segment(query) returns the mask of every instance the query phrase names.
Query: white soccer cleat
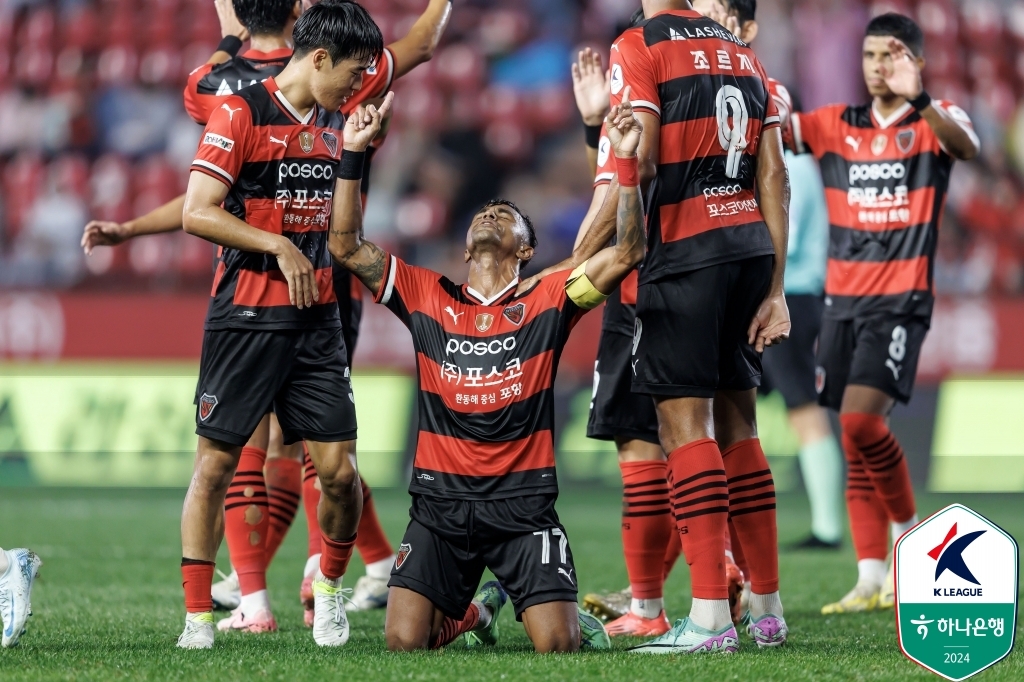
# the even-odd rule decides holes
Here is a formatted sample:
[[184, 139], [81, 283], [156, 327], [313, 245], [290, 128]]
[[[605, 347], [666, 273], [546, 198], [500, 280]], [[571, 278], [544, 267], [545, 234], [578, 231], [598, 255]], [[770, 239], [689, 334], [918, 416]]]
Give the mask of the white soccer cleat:
[[0, 615], [2, 615], [2, 639], [0, 643], [5, 648], [15, 646], [24, 632], [27, 619], [32, 615], [31, 604], [31, 590], [42, 562], [36, 554], [27, 549], [21, 548], [4, 551], [9, 564], [7, 570], [0, 578]]
[[215, 583], [211, 587], [211, 595], [215, 608], [232, 611], [238, 608], [241, 603], [241, 593], [237, 573], [233, 570], [230, 575], [225, 576], [222, 572], [223, 579]]
[[653, 654], [734, 653], [738, 652], [739, 638], [733, 622], [718, 631], [711, 631], [696, 625], [688, 618], [678, 620], [668, 632], [659, 637], [626, 650], [631, 653]]
[[340, 577], [336, 586], [332, 585], [333, 581], [328, 581], [318, 570], [312, 582], [312, 589], [314, 597], [314, 610], [313, 631], [314, 641], [320, 646], [342, 646], [348, 641], [350, 632], [349, 624], [344, 604], [345, 594], [348, 590], [342, 590]]
[[352, 598], [349, 602], [348, 610], [357, 611], [367, 611], [386, 607], [389, 593], [388, 580], [375, 578], [365, 574], [357, 581]]
[[186, 613], [185, 629], [177, 641], [177, 647], [185, 649], [211, 649], [213, 646], [215, 633], [213, 612], [204, 612], [200, 613]]

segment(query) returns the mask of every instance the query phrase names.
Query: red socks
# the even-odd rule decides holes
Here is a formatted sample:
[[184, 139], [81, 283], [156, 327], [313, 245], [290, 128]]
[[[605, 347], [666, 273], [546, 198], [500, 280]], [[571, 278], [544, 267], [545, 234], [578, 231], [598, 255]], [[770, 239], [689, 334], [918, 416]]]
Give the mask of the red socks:
[[669, 455], [667, 476], [672, 504], [684, 554], [690, 567], [692, 594], [696, 599], [723, 600], [728, 598], [724, 558], [724, 540], [729, 509], [729, 495], [722, 455], [714, 439], [701, 439], [678, 448]]
[[873, 485], [875, 492], [887, 511], [890, 521], [902, 523], [911, 519], [917, 512], [907, 464], [901, 447], [886, 425], [884, 416], [860, 413], [848, 413], [839, 415], [844, 435], [848, 436], [859, 452], [867, 475]]
[[620, 463], [623, 481], [622, 537], [626, 565], [633, 597], [637, 599], [662, 599], [665, 574], [665, 549], [673, 534], [673, 523], [670, 514], [666, 476], [667, 463], [663, 461], [629, 461]]
[[334, 541], [321, 533], [321, 547], [320, 570], [324, 577], [330, 580], [336, 580], [345, 574], [355, 543], [356, 537], [354, 536], [348, 540], [342, 541]]
[[268, 567], [280, 545], [283, 541], [295, 517], [300, 500], [302, 485], [302, 463], [293, 459], [283, 458], [277, 458], [266, 461], [265, 474], [268, 491], [268, 502], [270, 518], [266, 549], [266, 563]]
[[729, 506], [729, 516], [736, 533], [737, 541], [733, 549], [741, 547], [748, 564], [753, 593], [768, 594], [779, 591], [778, 552], [775, 493], [772, 475], [758, 439], [754, 438], [734, 444], [722, 453], [725, 470], [728, 476]]
[[242, 596], [266, 589], [266, 544], [269, 525], [268, 500], [263, 470], [266, 457], [265, 450], [245, 446], [242, 450], [236, 472], [229, 486], [225, 501], [225, 534], [233, 567], [237, 573]]
[[479, 622], [480, 617], [479, 610], [476, 604], [471, 604], [468, 609], [463, 619], [459, 620], [446, 616], [443, 621], [441, 630], [435, 638], [429, 643], [429, 649], [438, 649], [453, 641], [459, 636], [475, 628]]
[[215, 566], [215, 562], [182, 558], [181, 564], [186, 612], [191, 613], [199, 613], [213, 611], [211, 588]]
[[308, 453], [303, 445], [304, 454], [303, 463], [302, 501], [307, 522], [308, 538], [308, 556], [313, 556], [321, 552], [321, 536], [318, 518], [318, 506], [320, 498], [320, 491], [316, 486], [318, 482], [318, 477]]
[[357, 539], [356, 546], [365, 564], [370, 564], [390, 558], [394, 553], [377, 516], [369, 487], [360, 476], [360, 481], [362, 488], [362, 515], [357, 530]]
[[846, 499], [852, 539], [858, 560], [867, 559], [885, 560], [888, 549], [888, 533], [889, 519], [885, 509], [875, 492], [875, 488], [864, 467], [861, 452], [844, 429], [842, 436], [842, 443], [848, 466], [847, 478]]
[[749, 569], [743, 549], [742, 544], [737, 536], [734, 524], [731, 519], [728, 524], [730, 536], [730, 543], [734, 561], [737, 567], [743, 575], [745, 581], [750, 579]]
[[678, 532], [672, 532], [669, 536], [665, 551], [663, 562], [663, 582], [667, 579], [680, 555], [682, 551], [682, 546]]

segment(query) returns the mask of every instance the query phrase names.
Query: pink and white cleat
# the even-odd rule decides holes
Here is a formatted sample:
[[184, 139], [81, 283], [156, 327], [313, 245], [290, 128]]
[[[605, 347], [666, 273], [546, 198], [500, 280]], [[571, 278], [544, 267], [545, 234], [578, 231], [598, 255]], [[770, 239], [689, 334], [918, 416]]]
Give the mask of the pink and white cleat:
[[276, 632], [278, 628], [273, 615], [268, 609], [261, 609], [257, 611], [250, 617], [243, 614], [240, 607], [233, 611], [229, 617], [220, 620], [217, 624], [217, 629], [222, 632], [233, 631], [231, 630], [252, 633], [261, 633]]
[[752, 619], [747, 628], [749, 633], [759, 648], [776, 647], [783, 645], [788, 639], [788, 627], [782, 617], [767, 613], [756, 619]]
[[738, 652], [739, 640], [738, 633], [732, 623], [718, 631], [713, 631], [700, 627], [688, 618], [678, 620], [668, 632], [655, 639], [626, 650], [631, 653], [656, 654], [734, 653]]

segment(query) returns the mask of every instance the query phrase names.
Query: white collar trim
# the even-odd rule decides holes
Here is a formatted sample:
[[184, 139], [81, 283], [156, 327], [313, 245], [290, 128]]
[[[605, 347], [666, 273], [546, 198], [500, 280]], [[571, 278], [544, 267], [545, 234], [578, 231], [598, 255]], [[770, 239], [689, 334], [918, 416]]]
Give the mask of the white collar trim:
[[876, 107], [876, 103], [872, 103], [872, 114], [875, 121], [879, 128], [885, 129], [891, 126], [906, 115], [913, 107], [909, 102], [905, 102], [902, 106], [895, 111], [887, 118], [883, 118]]
[[315, 104], [306, 115], [305, 117], [301, 116], [288, 100], [286, 98], [280, 90], [276, 90], [275, 95], [283, 107], [284, 106], [287, 111], [303, 124], [308, 124], [315, 112], [317, 108]]
[[502, 290], [489, 299], [485, 297], [467, 284], [466, 289], [467, 292], [479, 300], [481, 305], [489, 306], [502, 297], [510, 290], [514, 287], [518, 286], [519, 282], [519, 277], [516, 277]]

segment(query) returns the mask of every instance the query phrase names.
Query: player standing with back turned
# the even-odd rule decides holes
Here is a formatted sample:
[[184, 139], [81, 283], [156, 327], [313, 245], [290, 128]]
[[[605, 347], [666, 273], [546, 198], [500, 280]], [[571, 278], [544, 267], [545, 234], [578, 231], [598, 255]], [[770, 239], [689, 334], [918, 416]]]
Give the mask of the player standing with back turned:
[[897, 400], [906, 403], [911, 397], [921, 347], [928, 329], [934, 301], [932, 278], [938, 228], [954, 159], [970, 160], [979, 153], [979, 141], [966, 114], [952, 103], [931, 100], [922, 85], [924, 36], [913, 20], [899, 14], [883, 14], [869, 22], [863, 45], [863, 71], [872, 104], [858, 106], [832, 105], [792, 117], [792, 132], [797, 152], [811, 152], [819, 159], [826, 189], [831, 227], [824, 314], [817, 359], [816, 384], [821, 404], [839, 411], [848, 470], [846, 498], [853, 540], [858, 559], [858, 582], [840, 601], [822, 607], [825, 614], [893, 607], [892, 570], [886, 571], [887, 533], [891, 524], [893, 542], [918, 522], [907, 462], [886, 421]]

